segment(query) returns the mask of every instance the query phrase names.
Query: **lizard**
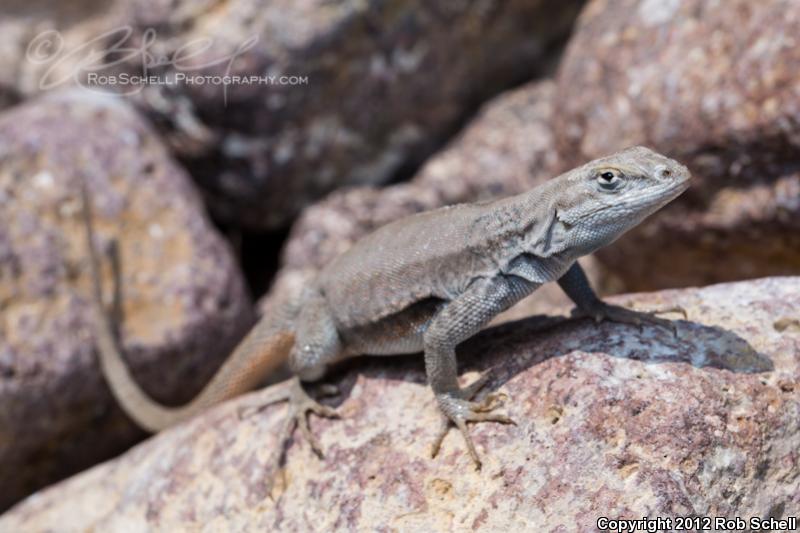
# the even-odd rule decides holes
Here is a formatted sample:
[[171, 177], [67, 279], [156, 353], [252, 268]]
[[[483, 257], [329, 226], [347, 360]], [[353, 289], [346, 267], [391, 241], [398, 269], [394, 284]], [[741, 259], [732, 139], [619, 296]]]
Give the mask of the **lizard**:
[[674, 328], [674, 323], [656, 314], [681, 309], [641, 312], [606, 303], [596, 295], [577, 259], [607, 245], [688, 189], [691, 172], [678, 162], [645, 147], [637, 146], [591, 161], [520, 194], [491, 201], [453, 205], [412, 215], [384, 225], [366, 236], [321, 269], [314, 280], [299, 295], [258, 321], [196, 398], [182, 407], [165, 407], [150, 399], [131, 377], [117, 345], [113, 321], [104, 309], [89, 195], [84, 185], [84, 217], [93, 283], [95, 337], [102, 370], [112, 392], [125, 411], [141, 427], [153, 433], [195, 416], [209, 407], [257, 387], [278, 365], [287, 362], [292, 374], [289, 383], [256, 408], [287, 400], [291, 410], [279, 442], [285, 442], [298, 427], [313, 450], [322, 458], [322, 450], [308, 423], [309, 414], [336, 418], [338, 412], [312, 398], [305, 387], [321, 379], [330, 365], [359, 354], [384, 355], [422, 353], [428, 382], [442, 416], [430, 455], [435, 457], [447, 432], [454, 425], [461, 432], [473, 464], [479, 469], [482, 465], [466, 424], [482, 422], [515, 423], [510, 417], [496, 412], [501, 394], [490, 393], [480, 403], [473, 398], [488, 380], [488, 371], [467, 387], [459, 386], [455, 348], [487, 325], [492, 318], [548, 282], [556, 281], [576, 306], [573, 315], [637, 325], [650, 324]]

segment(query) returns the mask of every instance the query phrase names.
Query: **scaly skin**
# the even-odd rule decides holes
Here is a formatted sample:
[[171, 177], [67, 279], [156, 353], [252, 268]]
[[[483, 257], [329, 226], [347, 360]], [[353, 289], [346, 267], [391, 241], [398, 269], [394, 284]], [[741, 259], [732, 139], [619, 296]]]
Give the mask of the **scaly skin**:
[[[492, 412], [501, 403], [494, 394], [477, 403], [471, 400], [487, 377], [462, 390], [457, 382], [456, 346], [479, 331], [495, 316], [549, 281], [557, 281], [575, 303], [580, 314], [632, 324], [671, 325], [667, 320], [606, 304], [595, 295], [576, 259], [608, 244], [683, 192], [689, 186], [689, 171], [677, 162], [640, 146], [583, 165], [520, 195], [495, 201], [446, 207], [398, 220], [368, 235], [323, 269], [301, 298], [277, 317], [267, 317], [257, 324], [201, 394], [185, 408], [171, 409], [154, 404], [131, 379], [117, 350], [110, 321], [102, 311], [95, 253], [90, 245], [98, 315], [97, 337], [103, 370], [114, 394], [133, 419], [147, 429], [157, 430], [190, 417], [210, 405], [251, 389], [288, 354], [289, 364], [296, 377], [288, 390], [272, 400], [289, 400], [294, 411], [283, 436], [288, 436], [298, 424], [316, 452], [322, 452], [308, 429], [306, 415], [336, 416], [334, 411], [309, 399], [299, 382], [319, 380], [330, 364], [360, 354], [387, 355], [424, 352], [427, 377], [444, 417], [434, 447], [434, 456], [451, 423], [462, 432], [474, 464], [481, 465], [465, 424], [486, 421], [513, 423], [508, 417]], [[85, 200], [87, 236], [93, 242], [88, 196]]]

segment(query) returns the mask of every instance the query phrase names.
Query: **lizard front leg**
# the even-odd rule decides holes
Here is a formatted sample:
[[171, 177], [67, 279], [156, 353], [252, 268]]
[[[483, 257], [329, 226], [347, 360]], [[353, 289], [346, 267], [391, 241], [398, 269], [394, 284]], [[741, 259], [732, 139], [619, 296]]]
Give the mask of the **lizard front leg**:
[[598, 321], [606, 320], [635, 325], [640, 327], [646, 323], [668, 328], [677, 336], [677, 330], [675, 322], [657, 317], [656, 314], [662, 313], [675, 312], [681, 313], [686, 319], [686, 312], [682, 307], [676, 306], [649, 312], [642, 312], [628, 309], [618, 306], [605, 303], [596, 295], [579, 263], [575, 262], [565, 274], [558, 280], [558, 284], [577, 306], [577, 312], [572, 316], [588, 316]]
[[482, 465], [466, 426], [467, 422], [479, 422], [490, 421], [504, 423], [514, 423], [506, 416], [490, 412], [499, 405], [497, 395], [490, 395], [481, 403], [469, 401], [487, 379], [485, 374], [478, 381], [465, 389], [459, 388], [457, 380], [457, 365], [455, 349], [458, 344], [476, 333], [495, 316], [535, 290], [539, 285], [514, 276], [498, 276], [493, 278], [478, 278], [458, 297], [445, 305], [434, 318], [426, 330], [423, 339], [426, 373], [444, 418], [443, 424], [432, 449], [433, 457], [437, 454], [441, 443], [451, 423], [456, 425], [464, 437], [469, 453], [478, 469]]

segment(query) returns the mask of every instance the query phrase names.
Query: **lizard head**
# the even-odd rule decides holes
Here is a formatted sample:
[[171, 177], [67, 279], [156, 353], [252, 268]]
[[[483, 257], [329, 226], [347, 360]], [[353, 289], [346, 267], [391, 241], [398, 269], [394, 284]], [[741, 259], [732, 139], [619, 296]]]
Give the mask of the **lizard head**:
[[687, 168], [676, 161], [644, 147], [636, 146], [590, 162], [564, 175], [563, 179], [569, 182], [569, 186], [562, 189], [572, 191], [560, 199], [557, 208], [557, 218], [573, 235], [574, 241], [594, 250], [609, 243], [681, 194], [689, 187], [690, 174]]

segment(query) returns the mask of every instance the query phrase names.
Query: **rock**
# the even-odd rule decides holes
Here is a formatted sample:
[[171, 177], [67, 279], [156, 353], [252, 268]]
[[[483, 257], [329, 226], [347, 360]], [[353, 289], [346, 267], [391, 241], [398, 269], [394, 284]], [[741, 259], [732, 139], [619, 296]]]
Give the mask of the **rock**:
[[800, 278], [772, 278], [754, 281], [618, 298], [644, 309], [679, 304], [688, 310], [688, 320], [680, 320], [677, 338], [669, 330], [570, 320], [549, 327], [535, 318], [494, 328], [465, 343], [459, 353], [464, 371], [494, 369], [488, 388], [509, 395], [505, 408], [519, 425], [478, 424], [470, 429], [485, 463], [482, 471], [474, 471], [459, 434], [451, 431], [438, 458], [431, 459], [428, 452], [440, 418], [425, 381], [421, 357], [373, 359], [355, 364], [334, 379], [343, 387], [342, 420], [311, 420], [326, 452], [325, 460], [317, 459], [306, 442], [297, 439], [288, 449], [284, 473], [287, 484], [276, 485], [273, 502], [265, 492], [268, 462], [286, 413], [280, 406], [242, 420], [236, 414], [242, 406], [256, 404], [268, 391], [250, 394], [157, 436], [127, 454], [29, 498], [0, 519], [0, 531], [157, 530], [265, 531], [399, 530], [592, 531], [598, 517], [627, 518], [694, 515], [781, 518], [800, 514], [800, 334], [772, 327], [780, 318], [795, 317], [800, 306]]
[[[500, 90], [543, 71], [570, 28], [583, 0], [567, 0], [554, 7], [550, 2], [525, 0], [433, 3], [414, 0], [383, 2], [276, 1], [243, 0], [211, 5], [205, 0], [134, 0], [125, 16], [136, 30], [129, 47], [145, 43], [155, 28], [155, 39], [147, 49], [152, 57], [173, 59], [164, 66], [148, 69], [149, 74], [177, 80], [179, 76], [194, 77], [185, 83], [148, 85], [137, 97], [142, 106], [149, 111], [208, 196], [215, 213], [223, 219], [259, 229], [285, 226], [301, 208], [340, 186], [387, 183], [402, 168], [415, 165], [440, 145], [477, 103]], [[274, 77], [274, 81], [222, 84], [200, 77], [225, 75]], [[126, 72], [142, 73], [142, 57], [132, 59]]]
[[[321, 268], [367, 233], [393, 220], [418, 212], [452, 204], [491, 199], [520, 193], [554, 176], [557, 163], [550, 125], [555, 87], [552, 81], [534, 82], [494, 98], [486, 104], [460, 135], [427, 162], [411, 181], [379, 189], [364, 187], [337, 192], [304, 211], [294, 226], [284, 252], [282, 268], [276, 278], [273, 290], [266, 300], [297, 290]], [[550, 312], [571, 307], [571, 303], [556, 285], [548, 285], [504, 315], [503, 319], [511, 317], [519, 318], [534, 313]], [[602, 289], [609, 289], [601, 281], [601, 275], [591, 257], [582, 260], [594, 283]]]
[[26, 0], [5, 0], [0, 21], [0, 109], [11, 105], [44, 91], [81, 82], [92, 65], [102, 63], [92, 55], [97, 53], [96, 40], [104, 41], [103, 33], [121, 24], [119, 2], [112, 0], [89, 0], [62, 2], [33, 2]]
[[[695, 176], [691, 190], [618, 244], [598, 255], [606, 268], [618, 272], [628, 290], [691, 285], [800, 272], [800, 174], [797, 170], [797, 152], [800, 145], [800, 94], [796, 91], [800, 48], [794, 45], [800, 29], [800, 4], [780, 0], [707, 2], [703, 0], [595, 0], [586, 7], [560, 67], [554, 125], [561, 158], [565, 167], [635, 144], [647, 145], [687, 163]], [[653, 269], [653, 264], [670, 267]]]
[[[118, 242], [122, 280], [122, 339], [135, 377], [153, 395], [165, 401], [184, 401], [192, 396], [251, 323], [252, 309], [240, 274], [227, 245], [210, 224], [187, 175], [168, 155], [151, 129], [123, 100], [75, 89], [32, 101], [0, 115], [0, 368], [0, 510], [42, 486], [117, 454], [143, 435], [120, 413], [100, 375], [90, 328], [89, 279], [85, 240], [80, 217], [80, 181], [85, 178], [94, 200], [98, 249], [108, 251], [112, 238]], [[112, 288], [110, 261], [105, 261], [104, 284], [110, 301]]]

